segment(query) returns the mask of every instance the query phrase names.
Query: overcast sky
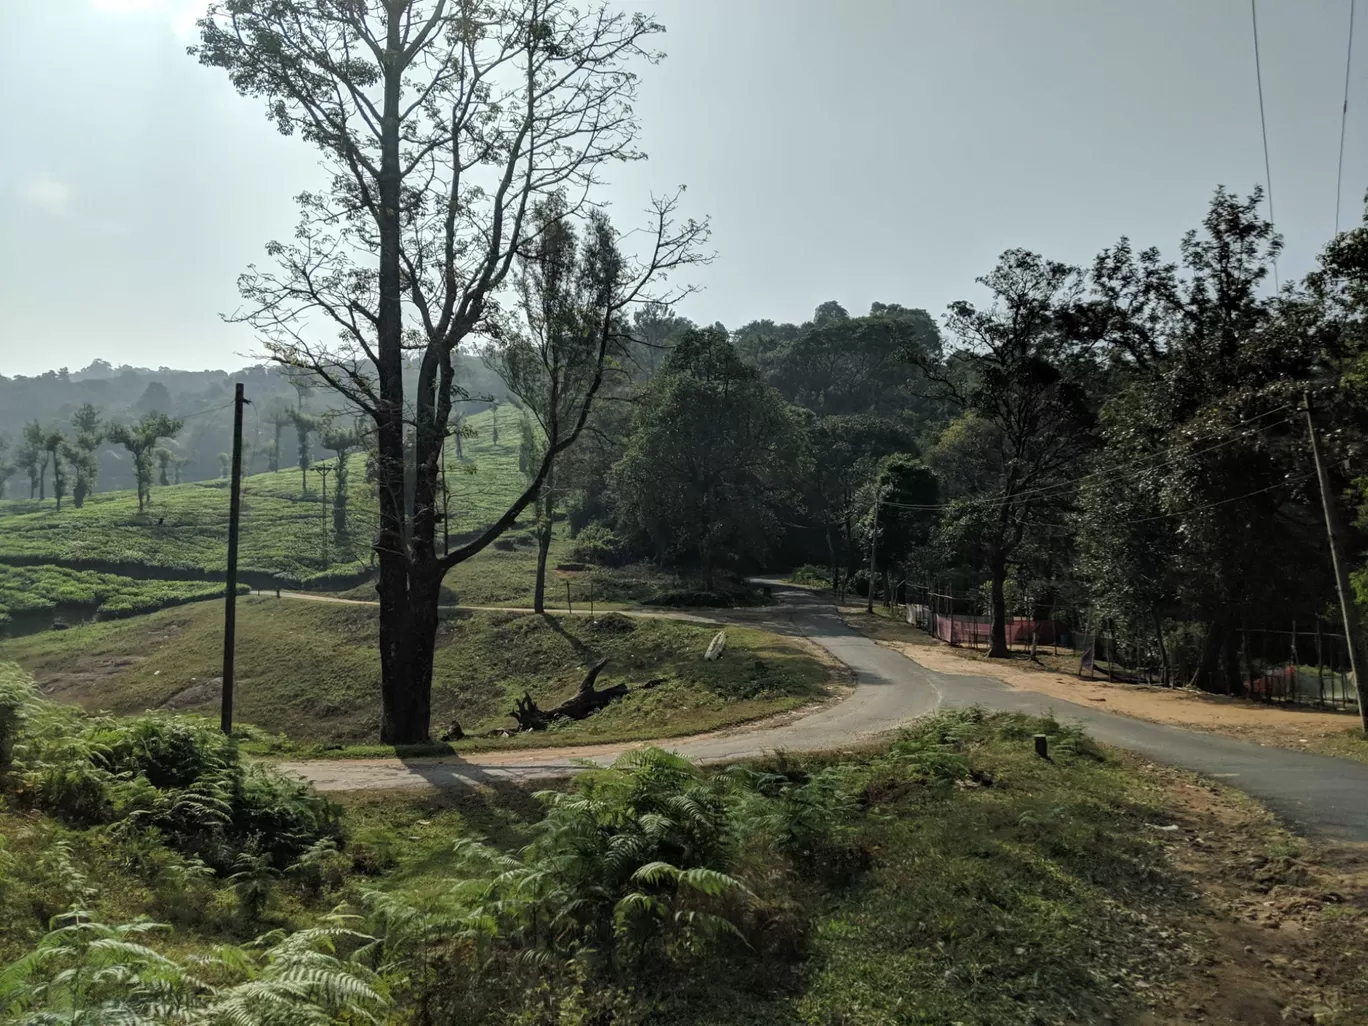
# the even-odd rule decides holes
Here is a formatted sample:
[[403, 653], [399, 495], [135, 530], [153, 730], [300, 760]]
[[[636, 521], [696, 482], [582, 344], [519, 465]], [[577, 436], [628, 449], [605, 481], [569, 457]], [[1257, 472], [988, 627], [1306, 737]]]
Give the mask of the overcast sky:
[[[1243, 0], [665, 0], [641, 6], [667, 24], [664, 64], [644, 69], [639, 109], [649, 161], [617, 169], [609, 194], [619, 218], [642, 208], [650, 195], [685, 182], [687, 213], [712, 216], [717, 262], [696, 274], [704, 289], [681, 312], [734, 328], [757, 317], [801, 321], [823, 300], [835, 299], [857, 314], [876, 300], [924, 307], [939, 317], [949, 301], [976, 295], [973, 283], [1006, 247], [1022, 246], [1081, 264], [1122, 234], [1175, 255], [1181, 233], [1198, 222], [1217, 183], [1244, 193], [1264, 179], [1249, 4]], [[145, 366], [235, 368], [254, 350], [249, 329], [218, 322], [236, 303], [235, 278], [271, 238], [287, 238], [295, 222], [291, 196], [318, 180], [317, 161], [306, 143], [277, 136], [254, 101], [237, 97], [220, 71], [201, 68], [184, 53], [200, 4], [177, 0], [0, 0], [0, 93], [8, 97], [0, 182], [0, 375], [31, 374], [99, 359]], [[1332, 232], [1349, 0], [1258, 0], [1276, 225], [1286, 238], [1282, 277], [1303, 274]], [[1341, 227], [1361, 219], [1368, 178], [1368, 4], [1360, 4], [1357, 65], [1352, 70]]]

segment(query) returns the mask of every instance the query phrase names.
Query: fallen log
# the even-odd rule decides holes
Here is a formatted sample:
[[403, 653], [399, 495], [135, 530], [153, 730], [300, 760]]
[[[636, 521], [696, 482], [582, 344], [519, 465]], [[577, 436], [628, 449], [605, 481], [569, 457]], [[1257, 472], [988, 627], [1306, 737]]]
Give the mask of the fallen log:
[[597, 677], [607, 664], [608, 659], [604, 658], [592, 666], [573, 696], [551, 709], [542, 711], [527, 692], [518, 700], [511, 714], [518, 723], [521, 730], [545, 730], [553, 721], [564, 718], [581, 720], [627, 694], [629, 689], [626, 684], [620, 683], [596, 691], [594, 687]]

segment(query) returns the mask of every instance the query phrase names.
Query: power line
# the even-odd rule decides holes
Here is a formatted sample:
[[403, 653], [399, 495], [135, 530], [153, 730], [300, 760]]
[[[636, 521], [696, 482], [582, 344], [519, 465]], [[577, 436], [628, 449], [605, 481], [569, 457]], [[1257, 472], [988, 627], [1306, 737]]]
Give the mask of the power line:
[[181, 415], [178, 419], [185, 421], [196, 417], [218, 412], [231, 408], [235, 405], [235, 401], [230, 401], [224, 405]]
[[1268, 486], [1237, 496], [1177, 511], [1124, 521], [1115, 522], [1115, 526], [1140, 524], [1206, 510], [1259, 495], [1292, 484], [1287, 481], [1281, 481]]
[[[1242, 440], [1246, 437], [1242, 434], [1191, 452], [1175, 454], [1161, 453], [1092, 471], [1072, 480], [1022, 491], [1009, 496], [1003, 494], [949, 503], [923, 505], [898, 503], [885, 499], [883, 504], [892, 508], [916, 511], [941, 511], [956, 505], [960, 507], [981, 505], [990, 506], [1032, 498], [1073, 488], [1084, 481], [1106, 475], [1120, 474], [1122, 480], [1164, 468], [1187, 459], [1191, 459]], [[1292, 408], [1290, 402], [1252, 418], [1246, 427], [1252, 429], [1257, 422]], [[1288, 424], [1295, 418], [1290, 417], [1261, 426], [1257, 430], [1264, 430]]]
[[1352, 48], [1356, 0], [1350, 0], [1349, 24], [1340, 137], [1337, 173], [1335, 212], [1335, 235], [1339, 234], [1343, 165], [1351, 68], [1352, 60]]
[[[1256, 70], [1256, 77], [1267, 186], [1270, 224], [1275, 224], [1271, 170], [1261, 74], [1261, 65], [1256, 8], [1257, 0], [1250, 0]], [[1272, 264], [1275, 282], [1275, 291], [1280, 291], [1280, 287], [1276, 257], [1273, 257]]]
[[[1244, 494], [1185, 509], [1138, 518], [1110, 522], [1112, 526], [1126, 526], [1157, 521], [1215, 508], [1226, 504], [1236, 502], [1284, 487], [1290, 486], [1293, 482], [1285, 480]], [[1053, 523], [1040, 523], [1035, 526], [1072, 530], [1068, 525]]]

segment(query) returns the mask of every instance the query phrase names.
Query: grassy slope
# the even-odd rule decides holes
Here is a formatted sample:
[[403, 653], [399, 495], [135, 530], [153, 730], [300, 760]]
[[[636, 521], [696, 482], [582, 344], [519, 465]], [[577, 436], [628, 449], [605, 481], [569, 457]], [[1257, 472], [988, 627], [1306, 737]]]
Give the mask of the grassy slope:
[[[1340, 874], [1313, 846], [1285, 834], [1251, 804], [1169, 770], [1147, 770], [1116, 756], [1099, 757], [1074, 736], [1056, 734], [1053, 763], [1033, 758], [1029, 735], [1058, 724], [960, 713], [929, 721], [896, 745], [845, 756], [835, 765], [859, 789], [848, 841], [869, 853], [869, 869], [844, 885], [807, 884], [801, 893], [803, 928], [789, 921], [776, 925], [809, 938], [799, 970], [767, 996], [736, 990], [728, 975], [681, 982], [682, 994], [650, 1021], [679, 1026], [872, 1026], [947, 1023], [981, 1026], [1075, 1022], [1169, 1023], [1312, 1021], [1346, 1026], [1368, 1015], [1368, 978], [1358, 971], [1368, 953], [1363, 883]], [[32, 945], [49, 916], [75, 905], [110, 923], [147, 915], [176, 927], [151, 943], [174, 954], [209, 954], [213, 944], [273, 928], [302, 928], [365, 888], [396, 891], [426, 911], [440, 912], [457, 879], [453, 840], [475, 835], [511, 851], [525, 842], [541, 808], [525, 789], [503, 788], [353, 796], [343, 801], [344, 875], [318, 892], [301, 891], [291, 875], [273, 884], [262, 921], [250, 927], [238, 923], [232, 886], [225, 881], [188, 879], [152, 840], [114, 825], [80, 829], [0, 804], [0, 965]], [[1279, 931], [1252, 922], [1270, 907], [1296, 920]], [[795, 775], [823, 761], [815, 757], [768, 767]], [[1144, 824], [1177, 822], [1178, 833], [1153, 832]], [[408, 1021], [402, 1004], [393, 1021]]]
[[[570, 585], [569, 600], [574, 608], [588, 608], [592, 596], [596, 608], [612, 608], [639, 603], [662, 592], [682, 588], [681, 579], [672, 573], [647, 564], [637, 564], [624, 567], [561, 571], [555, 568], [573, 562], [573, 542], [559, 525], [548, 558], [546, 601], [549, 608], [565, 609], [567, 600], [566, 584]], [[444, 582], [443, 601], [468, 605], [501, 605], [530, 607], [533, 601], [536, 571], [536, 547], [529, 537], [520, 533], [508, 540], [516, 543], [512, 549], [490, 547], [449, 571]], [[358, 590], [357, 597], [373, 598], [375, 593]]]
[[[105, 492], [93, 494], [79, 510], [68, 505], [57, 513], [54, 501], [0, 500], [0, 561], [19, 557], [55, 563], [94, 560], [221, 573], [225, 566], [228, 495], [224, 480], [153, 488], [152, 504], [140, 515], [134, 492]], [[376, 520], [375, 502], [365, 481], [365, 457], [356, 453], [349, 459], [351, 544], [343, 548], [330, 541], [325, 561], [324, 526], [331, 514], [321, 506], [318, 474], [309, 473], [308, 490], [301, 492], [301, 477], [297, 467], [244, 478], [240, 562], [242, 568], [309, 575], [327, 570], [348, 571], [369, 563], [369, 540]], [[478, 435], [464, 442], [465, 463], [447, 452], [453, 533], [468, 531], [496, 517], [516, 495], [523, 482], [518, 467], [519, 436], [515, 420], [506, 412], [501, 418], [499, 444], [490, 440], [489, 412], [469, 418]]]
[[[729, 629], [729, 652], [717, 663], [705, 663], [700, 657], [716, 628], [677, 621], [569, 618], [493, 613], [449, 615], [441, 625], [435, 664], [433, 726], [439, 732], [455, 718], [471, 733], [513, 725], [507, 715], [516, 697], [528, 690], [544, 707], [568, 696], [590, 663], [604, 654], [612, 659], [600, 684], [665, 679], [657, 688], [630, 695], [585, 721], [561, 726], [537, 737], [538, 743], [578, 743], [694, 733], [792, 708], [822, 696], [828, 671], [815, 657], [776, 636], [748, 629]], [[361, 606], [253, 597], [238, 601], [237, 708], [239, 719], [302, 742], [341, 743], [373, 739], [378, 731], [379, 681], [375, 610]], [[123, 714], [159, 707], [209, 712], [217, 707], [222, 605], [209, 601], [125, 621], [85, 625], [64, 632], [35, 635], [0, 644], [0, 657], [16, 660], [55, 698]]]
[[[1314, 846], [1286, 834], [1249, 801], [1167, 770], [1142, 770], [1131, 760], [1056, 743], [1051, 764], [1032, 756], [1030, 734], [1058, 724], [994, 716], [978, 729], [926, 730], [908, 754], [885, 761], [861, 793], [851, 840], [871, 853], [871, 870], [847, 886], [810, 889], [805, 902], [811, 921], [809, 953], [793, 991], [762, 998], [725, 989], [726, 980], [700, 980], [695, 1008], [674, 1008], [654, 1021], [679, 1026], [880, 1026], [960, 1023], [964, 1026], [1097, 1022], [1160, 1023], [1280, 1021], [1237, 1017], [1266, 1011], [1268, 990], [1304, 1009], [1319, 1002], [1323, 1022], [1348, 1025], [1368, 1013], [1368, 977], [1341, 969], [1368, 957], [1368, 918], [1341, 881], [1321, 880]], [[343, 797], [350, 844], [387, 868], [374, 883], [430, 910], [440, 909], [454, 878], [453, 836], [474, 835], [511, 850], [526, 842], [540, 808], [521, 787]], [[1216, 878], [1255, 904], [1301, 902], [1308, 886], [1340, 890], [1345, 901], [1312, 911], [1298, 938], [1316, 937], [1303, 951], [1304, 971], [1287, 974], [1286, 937], [1250, 922], [1228, 925], [1226, 902], [1203, 886], [1201, 878]], [[955, 747], [966, 754], [975, 777], [958, 787], [938, 778], [937, 766]], [[841, 761], [859, 776], [886, 755], [881, 747]], [[1176, 793], [1200, 792], [1219, 814], [1185, 808]], [[772, 767], [798, 773], [824, 760], [800, 758]], [[1145, 823], [1183, 823], [1178, 836], [1149, 830]], [[1198, 837], [1177, 851], [1171, 837]], [[1235, 972], [1252, 972], [1247, 986]], [[959, 744], [934, 744], [949, 735]]]

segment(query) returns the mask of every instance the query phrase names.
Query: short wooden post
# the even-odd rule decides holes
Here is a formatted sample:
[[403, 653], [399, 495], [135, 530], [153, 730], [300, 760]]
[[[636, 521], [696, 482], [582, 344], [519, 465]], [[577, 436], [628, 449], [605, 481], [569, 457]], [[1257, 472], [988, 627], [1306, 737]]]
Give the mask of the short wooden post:
[[569, 580], [566, 581], [567, 605], [567, 610], [568, 614], [572, 614], [573, 612], [571, 600], [571, 585]]
[[1049, 760], [1048, 747], [1048, 736], [1044, 734], [1035, 734], [1034, 741], [1035, 754], [1040, 758]]

